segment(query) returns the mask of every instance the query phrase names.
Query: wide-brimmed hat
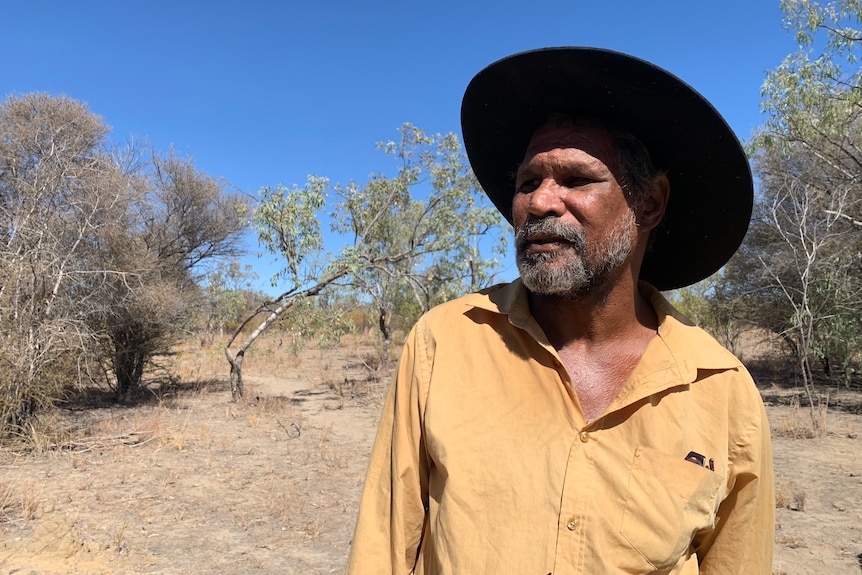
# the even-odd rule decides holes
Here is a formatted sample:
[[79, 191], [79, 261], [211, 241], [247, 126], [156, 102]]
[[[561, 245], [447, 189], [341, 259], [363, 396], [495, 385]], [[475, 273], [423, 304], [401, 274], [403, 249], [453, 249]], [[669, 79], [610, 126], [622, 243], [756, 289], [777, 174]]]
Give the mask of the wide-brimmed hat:
[[461, 110], [462, 133], [466, 152], [477, 179], [496, 207], [511, 224], [514, 175], [534, 131], [553, 113], [585, 115], [629, 131], [647, 147], [655, 165], [666, 172], [670, 183], [670, 197], [664, 223], [653, 231], [652, 245], [643, 262], [640, 277], [663, 291], [692, 284], [718, 271], [738, 249], [748, 228], [753, 202], [753, 183], [747, 158], [736, 136], [714, 107], [701, 95], [677, 77], [647, 61], [610, 50], [578, 47], [559, 47], [519, 53], [497, 61], [478, 73], [466, 88]]

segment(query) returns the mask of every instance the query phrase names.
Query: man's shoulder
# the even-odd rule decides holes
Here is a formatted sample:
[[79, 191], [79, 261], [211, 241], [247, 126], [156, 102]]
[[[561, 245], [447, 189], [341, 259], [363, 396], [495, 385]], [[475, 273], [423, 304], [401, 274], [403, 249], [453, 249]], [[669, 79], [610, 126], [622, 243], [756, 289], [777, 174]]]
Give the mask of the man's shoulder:
[[709, 364], [717, 361], [721, 364], [742, 365], [741, 361], [712, 335], [704, 329], [691, 322], [682, 321], [675, 316], [670, 322], [675, 322], [673, 341], [700, 359], [702, 363]]
[[430, 309], [424, 316], [447, 315], [453, 313], [463, 313], [465, 309], [474, 308], [478, 307], [484, 309], [505, 313], [505, 302], [508, 293], [512, 291], [514, 287], [514, 283], [500, 283], [453, 299], [437, 305]]
[[677, 309], [662, 295], [656, 291], [651, 294], [651, 302], [660, 320], [659, 335], [674, 353], [691, 359], [700, 367], [712, 366], [725, 368], [742, 366], [742, 362], [712, 335], [697, 325]]
[[442, 326], [451, 326], [452, 322], [457, 322], [461, 319], [468, 319], [470, 311], [478, 309], [493, 314], [507, 314], [510, 300], [517, 297], [517, 289], [514, 283], [501, 283], [444, 302], [433, 307], [420, 318], [419, 323], [431, 328]]

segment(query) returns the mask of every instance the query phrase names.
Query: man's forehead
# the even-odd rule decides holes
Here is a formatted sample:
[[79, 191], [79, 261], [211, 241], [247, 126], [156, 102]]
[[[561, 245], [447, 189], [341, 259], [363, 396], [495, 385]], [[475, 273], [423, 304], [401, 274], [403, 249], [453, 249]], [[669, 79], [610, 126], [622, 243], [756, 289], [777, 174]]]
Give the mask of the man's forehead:
[[606, 161], [614, 157], [614, 147], [613, 138], [608, 130], [598, 124], [584, 125], [568, 122], [548, 121], [537, 128], [533, 133], [527, 145], [522, 165], [538, 154], [554, 150], [571, 148], [582, 150], [592, 156]]

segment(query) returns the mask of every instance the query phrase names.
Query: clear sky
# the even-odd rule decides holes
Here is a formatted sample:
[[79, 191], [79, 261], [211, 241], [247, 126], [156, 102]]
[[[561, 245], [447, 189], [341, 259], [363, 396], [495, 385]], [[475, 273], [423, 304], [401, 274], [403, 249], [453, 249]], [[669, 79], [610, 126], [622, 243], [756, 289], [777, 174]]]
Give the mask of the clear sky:
[[596, 0], [481, 0], [363, 0], [264, 1], [102, 0], [0, 0], [3, 28], [0, 38], [0, 97], [40, 91], [84, 101], [113, 128], [112, 138], [145, 137], [161, 152], [173, 145], [180, 155], [192, 157], [197, 167], [253, 195], [261, 186], [303, 184], [308, 174], [327, 176], [334, 182], [365, 181], [371, 172], [391, 170], [390, 162], [375, 147], [375, 141], [396, 139], [398, 126], [408, 121], [429, 132], [459, 132], [460, 96], [473, 75], [492, 61], [525, 49], [565, 45], [593, 46], [623, 51], [651, 61], [678, 75], [711, 100], [743, 141], [762, 121], [759, 90], [766, 72], [797, 48], [791, 34], [783, 30], [778, 0]]

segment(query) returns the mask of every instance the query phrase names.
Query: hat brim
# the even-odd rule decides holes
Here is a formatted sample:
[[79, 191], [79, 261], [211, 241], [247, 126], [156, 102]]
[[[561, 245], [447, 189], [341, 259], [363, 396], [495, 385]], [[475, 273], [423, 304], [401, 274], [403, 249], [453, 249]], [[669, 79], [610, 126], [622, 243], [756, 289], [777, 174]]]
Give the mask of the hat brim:
[[589, 115], [629, 131], [645, 144], [656, 166], [666, 172], [670, 183], [670, 199], [663, 225], [653, 231], [652, 247], [643, 260], [640, 277], [663, 291], [690, 285], [717, 272], [738, 249], [748, 228], [753, 204], [753, 183], [748, 160], [736, 136], [714, 107], [701, 95], [677, 77], [649, 62], [621, 53], [596, 48], [562, 47], [524, 52], [499, 60], [478, 73], [469, 84], [462, 102], [461, 117], [464, 146], [475, 175], [492, 202], [511, 224], [514, 175], [533, 132], [553, 113]]

